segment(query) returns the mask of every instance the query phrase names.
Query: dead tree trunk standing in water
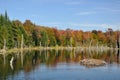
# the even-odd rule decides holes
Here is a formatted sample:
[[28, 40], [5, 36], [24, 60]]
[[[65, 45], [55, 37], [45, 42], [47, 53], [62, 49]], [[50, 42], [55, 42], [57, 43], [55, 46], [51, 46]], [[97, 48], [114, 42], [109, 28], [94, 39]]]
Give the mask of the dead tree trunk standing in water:
[[4, 42], [3, 51], [4, 63], [5, 65], [6, 61], [5, 59], [6, 55], [5, 52], [6, 54], [6, 39], [4, 39]]
[[6, 50], [6, 39], [4, 39], [4, 45], [3, 49]]
[[23, 50], [23, 43], [24, 45], [23, 40], [23, 35], [22, 33], [21, 45], [21, 50]]
[[21, 44], [21, 65], [23, 69], [23, 47], [24, 43], [23, 39], [23, 35], [22, 33]]
[[117, 37], [117, 49], [118, 47], [117, 52], [118, 50], [117, 55], [117, 63], [119, 63], [119, 54], [120, 42], [120, 32], [118, 30]]
[[119, 43], [118, 48], [120, 48], [120, 31], [119, 33], [119, 38], [118, 45]]
[[118, 30], [117, 37], [117, 48], [120, 48], [120, 34]]
[[110, 28], [108, 28], [107, 35], [109, 41], [108, 42], [108, 46], [111, 47], [113, 46], [112, 42], [113, 42], [111, 38], [113, 37], [111, 37], [113, 34], [113, 30]]

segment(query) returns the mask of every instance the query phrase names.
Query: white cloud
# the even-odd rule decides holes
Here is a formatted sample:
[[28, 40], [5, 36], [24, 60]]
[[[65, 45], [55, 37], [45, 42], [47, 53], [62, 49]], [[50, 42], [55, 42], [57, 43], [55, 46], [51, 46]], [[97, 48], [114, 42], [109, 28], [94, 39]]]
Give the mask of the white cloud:
[[86, 15], [94, 14], [98, 13], [94, 11], [88, 12], [90, 11], [86, 12], [81, 12], [74, 14], [77, 15]]
[[59, 29], [64, 29], [71, 28], [69, 29], [79, 30], [80, 29], [85, 31], [96, 30], [100, 30], [105, 31], [109, 28], [113, 28], [111, 29], [116, 30], [120, 29], [120, 24], [106, 24], [108, 23], [104, 24], [106, 23], [100, 24], [86, 24], [88, 23], [84, 24], [86, 23], [82, 24], [78, 23], [66, 22], [48, 22], [44, 23], [41, 23], [41, 25], [46, 26], [53, 27], [57, 27]]
[[109, 28], [113, 28], [111, 29], [115, 30], [119, 29], [120, 25], [120, 24], [82, 24], [74, 23], [70, 23], [71, 26], [81, 27], [85, 27], [92, 28], [92, 27], [97, 28], [106, 29], [107, 30]]
[[117, 9], [103, 7], [99, 7], [101, 8], [96, 8], [94, 9], [100, 12], [104, 12], [115, 13], [119, 14], [120, 13], [120, 9], [115, 8]]
[[34, 18], [39, 19], [44, 16], [40, 16], [36, 14], [33, 14], [28, 17], [30, 18]]
[[44, 22], [40, 24], [44, 25], [43, 26], [56, 27], [60, 27], [61, 24], [62, 26], [62, 23], [58, 22]]

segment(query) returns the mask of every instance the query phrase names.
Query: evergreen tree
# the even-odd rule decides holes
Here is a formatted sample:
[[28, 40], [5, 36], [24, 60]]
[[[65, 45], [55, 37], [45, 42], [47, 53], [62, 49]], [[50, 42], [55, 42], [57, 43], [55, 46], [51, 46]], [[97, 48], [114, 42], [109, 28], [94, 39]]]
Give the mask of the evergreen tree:
[[35, 46], [38, 46], [40, 44], [38, 42], [37, 31], [34, 29], [32, 33], [32, 35], [33, 41]]
[[42, 46], [47, 46], [48, 44], [48, 36], [46, 32], [44, 31], [42, 31], [41, 34], [42, 38], [41, 36], [41, 40]]

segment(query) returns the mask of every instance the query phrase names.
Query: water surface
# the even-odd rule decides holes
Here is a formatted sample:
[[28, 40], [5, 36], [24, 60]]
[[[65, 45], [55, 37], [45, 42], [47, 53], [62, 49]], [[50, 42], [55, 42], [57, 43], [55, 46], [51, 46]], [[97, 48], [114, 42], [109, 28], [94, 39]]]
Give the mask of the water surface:
[[[23, 51], [10, 54], [0, 54], [0, 80], [120, 80], [120, 68], [119, 55], [118, 51], [113, 50], [109, 51], [90, 51], [86, 50], [82, 51], [76, 50], [38, 50], [36, 51]], [[107, 64], [106, 66], [96, 67], [91, 67], [93, 68], [83, 66], [79, 64], [80, 60], [84, 59], [85, 58], [92, 58], [104, 60], [108, 63]], [[12, 64], [10, 64], [10, 61], [13, 56], [14, 58], [14, 60]]]

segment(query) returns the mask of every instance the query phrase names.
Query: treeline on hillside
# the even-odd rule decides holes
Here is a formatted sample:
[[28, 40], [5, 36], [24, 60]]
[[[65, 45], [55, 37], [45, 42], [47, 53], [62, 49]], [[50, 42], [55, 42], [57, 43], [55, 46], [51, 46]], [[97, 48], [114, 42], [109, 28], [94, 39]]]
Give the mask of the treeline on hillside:
[[4, 15], [2, 13], [0, 16], [0, 49], [2, 49], [4, 47], [4, 43], [8, 49], [13, 48], [20, 48], [21, 44], [22, 36], [23, 34], [24, 42], [24, 47], [45, 46], [87, 46], [92, 45], [90, 46], [102, 45], [106, 45], [110, 47], [116, 47], [116, 43], [118, 39], [118, 31], [114, 31], [111, 29], [110, 28], [105, 32], [93, 30], [91, 31], [87, 31], [85, 32], [81, 30], [73, 30], [69, 29], [63, 30], [58, 30], [57, 28], [53, 28], [41, 26], [39, 26], [33, 23], [29, 20], [26, 20], [23, 24], [21, 21], [17, 20], [11, 21], [7, 15], [6, 11]]

